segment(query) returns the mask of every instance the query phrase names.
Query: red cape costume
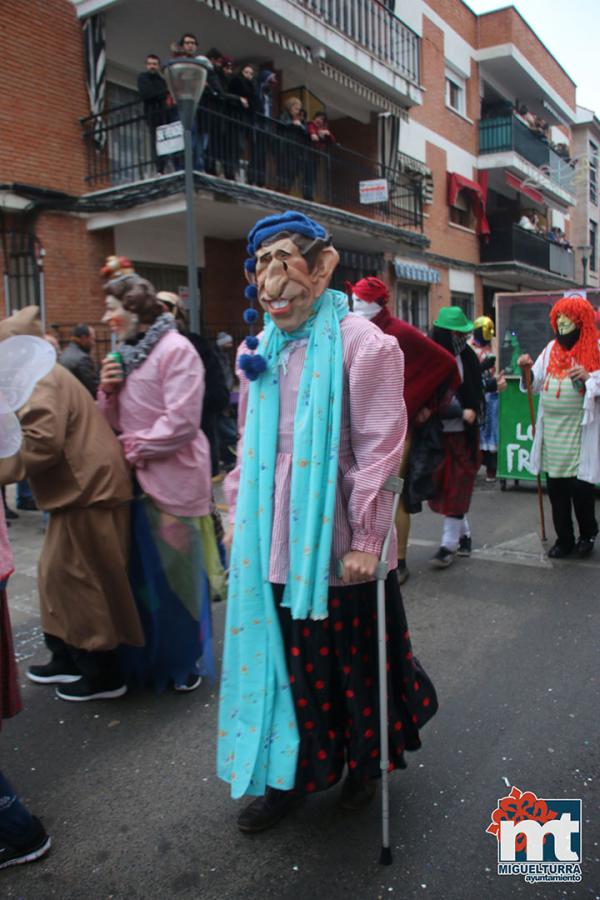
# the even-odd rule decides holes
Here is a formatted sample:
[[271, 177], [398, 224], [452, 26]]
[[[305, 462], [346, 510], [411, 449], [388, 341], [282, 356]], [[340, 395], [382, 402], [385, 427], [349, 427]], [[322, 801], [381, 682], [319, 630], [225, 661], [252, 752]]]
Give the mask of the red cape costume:
[[404, 355], [405, 369], [404, 397], [410, 425], [419, 410], [425, 406], [436, 406], [435, 392], [445, 384], [450, 391], [454, 392], [460, 384], [460, 376], [454, 356], [434, 342], [413, 326], [391, 315], [387, 306], [383, 306], [380, 311], [371, 321], [387, 334], [392, 335], [396, 338]]

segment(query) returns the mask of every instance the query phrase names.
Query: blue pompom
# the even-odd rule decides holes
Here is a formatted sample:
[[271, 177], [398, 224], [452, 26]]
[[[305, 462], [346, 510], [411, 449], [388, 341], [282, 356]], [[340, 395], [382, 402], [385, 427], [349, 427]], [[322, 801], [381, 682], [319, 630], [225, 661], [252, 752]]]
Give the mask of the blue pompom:
[[254, 284], [250, 284], [245, 287], [244, 294], [247, 300], [251, 302], [256, 301], [258, 294], [257, 286]]
[[256, 269], [256, 258], [249, 258], [244, 261], [244, 268], [246, 272], [254, 273]]
[[257, 310], [250, 308], [245, 309], [243, 314], [243, 318], [246, 324], [251, 325], [255, 323], [258, 319], [259, 314]]
[[264, 357], [258, 354], [242, 354], [239, 358], [238, 363], [239, 367], [245, 374], [249, 381], [255, 381], [261, 373], [265, 371], [267, 367], [267, 363]]
[[259, 340], [256, 336], [252, 335], [248, 335], [245, 340], [246, 347], [250, 350], [256, 350], [259, 344]]

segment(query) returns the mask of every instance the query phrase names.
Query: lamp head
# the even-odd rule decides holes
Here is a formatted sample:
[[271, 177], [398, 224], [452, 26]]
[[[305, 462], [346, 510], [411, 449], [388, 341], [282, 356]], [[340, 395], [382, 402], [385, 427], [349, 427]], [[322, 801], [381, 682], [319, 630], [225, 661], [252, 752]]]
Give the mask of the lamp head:
[[173, 58], [166, 64], [164, 73], [168, 88], [177, 106], [183, 127], [187, 130], [191, 129], [197, 107], [205, 87], [208, 71], [212, 69], [212, 65], [206, 57], [200, 56], [192, 57], [183, 56]]

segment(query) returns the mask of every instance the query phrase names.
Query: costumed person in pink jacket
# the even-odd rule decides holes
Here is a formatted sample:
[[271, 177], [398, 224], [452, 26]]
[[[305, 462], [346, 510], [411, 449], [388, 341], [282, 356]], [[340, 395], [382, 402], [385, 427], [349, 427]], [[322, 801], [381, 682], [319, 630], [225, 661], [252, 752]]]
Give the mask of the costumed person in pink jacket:
[[[45, 340], [31, 336], [15, 336], [0, 342], [0, 460], [8, 459], [18, 453], [22, 443], [21, 426], [14, 413], [28, 401], [36, 383], [52, 369], [56, 361], [55, 351]], [[51, 840], [39, 819], [32, 815], [20, 800], [4, 774], [0, 771], [0, 869], [33, 861], [45, 855], [50, 848]], [[0, 506], [0, 722], [17, 714], [21, 709], [17, 667], [14, 654], [6, 587], [13, 570], [13, 556], [8, 538], [3, 506]]]
[[[260, 220], [249, 233], [246, 295], [252, 304], [243, 316], [250, 325], [257, 321], [256, 298], [265, 314], [262, 334], [247, 336], [237, 360], [241, 373], [239, 464], [224, 482], [233, 530], [219, 721], [218, 775], [230, 784], [234, 799], [249, 794], [257, 797], [239, 814], [238, 827], [245, 833], [262, 831], [278, 822], [301, 796], [332, 787], [349, 769], [340, 800], [345, 810], [359, 809], [373, 798], [380, 767], [376, 590], [375, 573], [392, 514], [392, 494], [383, 490], [387, 478], [399, 471], [406, 428], [406, 412], [403, 400], [403, 357], [396, 340], [349, 312], [345, 294], [327, 289], [339, 257], [324, 227], [300, 213], [290, 211]], [[419, 729], [437, 710], [434, 687], [413, 656], [396, 574], [396, 539], [390, 542], [386, 591], [389, 668], [390, 759], [393, 768], [405, 767], [404, 751], [420, 747]]]
[[130, 682], [151, 683], [159, 690], [171, 683], [180, 692], [197, 688], [204, 673], [214, 676], [210, 605], [211, 585], [217, 593], [223, 592], [222, 575], [211, 514], [211, 480], [209, 444], [200, 427], [204, 388], [204, 367], [192, 344], [178, 332], [174, 317], [163, 310], [150, 283], [131, 272], [129, 261], [112, 257], [103, 271], [110, 278], [105, 285], [107, 312], [104, 318], [119, 335], [118, 360], [110, 356], [103, 363], [98, 403], [117, 434], [135, 475], [133, 508], [131, 578], [145, 634], [145, 648], [123, 650], [123, 666]]
[[406, 558], [410, 528], [410, 514], [422, 511], [422, 501], [430, 498], [432, 491], [431, 474], [443, 457], [441, 422], [437, 413], [440, 403], [449, 391], [453, 393], [460, 385], [460, 377], [454, 356], [411, 325], [392, 315], [389, 309], [390, 294], [387, 285], [377, 277], [366, 277], [353, 284], [347, 283], [346, 287], [351, 295], [353, 313], [369, 320], [385, 333], [396, 338], [404, 356], [404, 398], [408, 421], [408, 427], [399, 475], [404, 479], [404, 490], [399, 503], [396, 518], [398, 549], [397, 575], [401, 586], [409, 576]]

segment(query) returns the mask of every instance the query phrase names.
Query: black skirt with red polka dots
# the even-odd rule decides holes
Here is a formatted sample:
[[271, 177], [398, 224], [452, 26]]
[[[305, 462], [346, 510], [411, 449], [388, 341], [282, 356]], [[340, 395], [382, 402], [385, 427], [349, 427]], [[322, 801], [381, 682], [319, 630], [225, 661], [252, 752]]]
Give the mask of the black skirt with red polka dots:
[[[326, 789], [339, 781], [346, 765], [358, 777], [379, 778], [380, 773], [377, 620], [377, 582], [329, 588], [329, 618], [324, 620], [292, 620], [289, 610], [281, 607], [283, 585], [273, 585], [295, 704], [300, 740], [296, 789], [308, 793]], [[417, 750], [421, 746], [419, 730], [436, 712], [438, 704], [434, 686], [412, 652], [406, 617], [395, 571], [389, 574], [386, 583], [386, 624], [388, 656], [389, 768], [405, 768], [404, 750]]]

